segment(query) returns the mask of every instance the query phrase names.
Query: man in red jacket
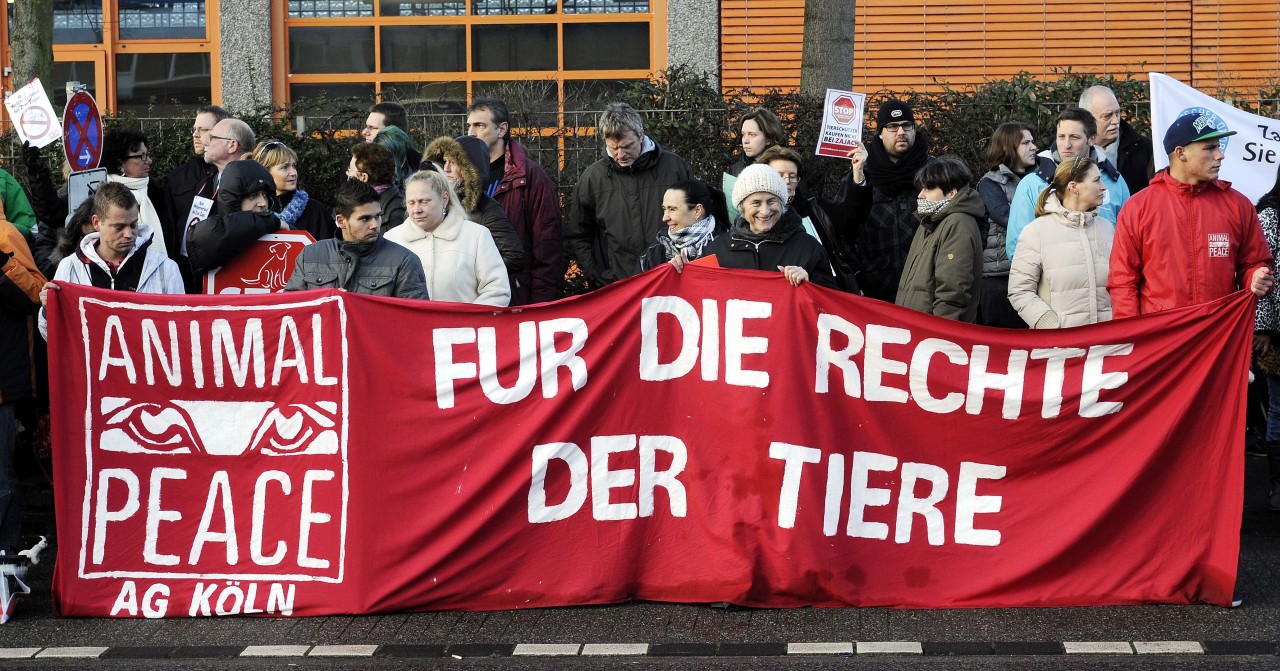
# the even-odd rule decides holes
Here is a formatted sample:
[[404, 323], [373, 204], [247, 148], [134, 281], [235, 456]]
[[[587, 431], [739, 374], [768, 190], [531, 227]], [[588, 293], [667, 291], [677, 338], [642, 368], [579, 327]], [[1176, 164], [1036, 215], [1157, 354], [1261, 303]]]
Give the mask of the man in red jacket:
[[552, 301], [558, 298], [565, 272], [562, 237], [562, 216], [555, 186], [543, 168], [529, 156], [524, 147], [510, 136], [510, 118], [505, 102], [492, 98], [478, 98], [467, 108], [467, 134], [484, 141], [489, 153], [489, 183], [485, 185], [485, 192], [501, 206], [524, 247], [524, 270], [511, 277], [512, 293], [511, 306]]
[[1273, 288], [1272, 258], [1251, 201], [1218, 177], [1224, 155], [1219, 141], [1237, 132], [1218, 128], [1211, 113], [1189, 113], [1176, 120], [1165, 134], [1164, 147], [1169, 157], [1169, 168], [1156, 174], [1150, 185], [1127, 201], [1119, 213], [1110, 261], [1108, 284], [1115, 319], [1211, 301], [1245, 287], [1262, 297]]

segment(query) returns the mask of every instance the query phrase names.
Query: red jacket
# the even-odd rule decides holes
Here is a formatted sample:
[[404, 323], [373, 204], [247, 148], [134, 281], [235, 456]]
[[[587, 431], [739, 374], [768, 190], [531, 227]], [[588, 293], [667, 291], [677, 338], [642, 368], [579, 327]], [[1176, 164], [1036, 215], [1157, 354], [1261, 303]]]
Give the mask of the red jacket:
[[1192, 186], [1173, 179], [1166, 170], [1156, 174], [1149, 187], [1132, 196], [1120, 210], [1110, 258], [1110, 270], [1107, 284], [1115, 319], [1210, 301], [1248, 287], [1253, 271], [1273, 262], [1255, 211], [1249, 200], [1223, 180]]
[[512, 278], [512, 306], [551, 301], [556, 299], [564, 279], [565, 269], [562, 235], [562, 216], [555, 186], [541, 166], [531, 161], [523, 147], [513, 139], [508, 139], [505, 152], [504, 173], [492, 196], [502, 208], [524, 247], [526, 261], [523, 272]]

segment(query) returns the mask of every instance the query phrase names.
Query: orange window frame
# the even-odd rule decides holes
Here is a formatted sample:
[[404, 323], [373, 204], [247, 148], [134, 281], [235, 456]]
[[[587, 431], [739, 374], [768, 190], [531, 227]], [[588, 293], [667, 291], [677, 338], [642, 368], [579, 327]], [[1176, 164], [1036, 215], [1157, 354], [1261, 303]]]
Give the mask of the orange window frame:
[[[461, 16], [421, 17], [382, 17], [380, 3], [373, 3], [374, 16], [345, 18], [289, 18], [284, 2], [273, 2], [273, 25], [281, 26], [281, 30], [273, 31], [273, 89], [276, 105], [285, 106], [290, 100], [289, 85], [300, 84], [368, 83], [374, 85], [376, 94], [380, 96], [385, 84], [431, 81], [464, 83], [469, 101], [473, 96], [475, 82], [522, 80], [556, 81], [558, 103], [563, 114], [565, 82], [605, 79], [639, 79], [666, 68], [667, 58], [667, 0], [650, 0], [650, 12], [638, 14], [581, 14], [473, 16], [470, 1], [466, 0], [466, 14]], [[650, 60], [648, 69], [610, 70], [575, 70], [568, 74], [562, 69], [551, 71], [523, 71], [473, 72], [471, 26], [523, 24], [553, 24], [557, 26], [557, 63], [564, 63], [564, 25], [579, 23], [630, 23], [647, 22], [650, 26]], [[374, 27], [374, 72], [337, 74], [290, 74], [288, 59], [288, 28], [310, 26], [335, 27]], [[402, 25], [463, 26], [467, 28], [465, 35], [466, 70], [462, 72], [432, 73], [382, 73], [381, 27]]]
[[[111, 28], [103, 31], [103, 42], [96, 44], [54, 44], [53, 49], [55, 62], [89, 61], [95, 63], [95, 87], [97, 102], [104, 111], [117, 108], [117, 75], [114, 56], [121, 54], [172, 53], [208, 53], [210, 57], [211, 80], [210, 85], [210, 99], [213, 104], [221, 104], [221, 85], [220, 76], [221, 56], [219, 47], [220, 19], [219, 0], [205, 0], [206, 32], [204, 39], [150, 39], [120, 40], [118, 14], [121, 0], [102, 0], [103, 25]], [[9, 44], [9, 24], [7, 12], [0, 12], [0, 62], [9, 65], [12, 57]], [[9, 89], [17, 88], [26, 83], [9, 81]], [[7, 118], [7, 112], [0, 106], [0, 118]]]

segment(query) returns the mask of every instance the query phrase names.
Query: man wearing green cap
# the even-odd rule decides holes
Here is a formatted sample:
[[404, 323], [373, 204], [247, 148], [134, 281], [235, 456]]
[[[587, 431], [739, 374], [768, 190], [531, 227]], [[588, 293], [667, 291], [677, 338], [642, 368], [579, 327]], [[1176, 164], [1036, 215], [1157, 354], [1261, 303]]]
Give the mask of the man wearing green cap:
[[1218, 127], [1212, 114], [1192, 111], [1175, 120], [1163, 137], [1170, 166], [1153, 177], [1150, 187], [1133, 196], [1120, 210], [1112, 250], [1107, 284], [1115, 319], [1214, 300], [1245, 287], [1262, 297], [1273, 287], [1272, 258], [1251, 201], [1218, 177], [1223, 159], [1222, 139], [1237, 132]]

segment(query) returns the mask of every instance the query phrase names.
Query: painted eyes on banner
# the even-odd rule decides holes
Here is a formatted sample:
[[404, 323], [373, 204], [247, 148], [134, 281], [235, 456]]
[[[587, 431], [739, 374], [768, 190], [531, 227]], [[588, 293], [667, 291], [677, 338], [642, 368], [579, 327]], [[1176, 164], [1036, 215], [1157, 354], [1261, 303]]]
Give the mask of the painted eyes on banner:
[[[108, 416], [104, 425], [104, 443], [112, 430], [117, 430], [145, 451], [167, 453], [187, 453], [202, 454], [204, 450], [197, 435], [193, 431], [194, 424], [191, 419], [181, 408], [153, 403], [140, 402], [124, 406]], [[126, 449], [121, 451], [139, 451]]]
[[332, 431], [336, 425], [334, 419], [316, 407], [300, 404], [273, 407], [267, 412], [251, 439], [249, 452], [259, 452], [269, 455], [279, 455], [320, 452], [329, 454], [326, 443], [332, 440], [336, 452], [336, 435]]
[[175, 400], [138, 402], [131, 398], [108, 397], [101, 399], [100, 414], [102, 428], [97, 448], [105, 451], [144, 454], [192, 454], [214, 456], [236, 456], [250, 454], [269, 456], [287, 456], [319, 454], [335, 454], [339, 451], [337, 428], [338, 404], [331, 401], [319, 401], [309, 404], [292, 404], [269, 401], [205, 401]]

